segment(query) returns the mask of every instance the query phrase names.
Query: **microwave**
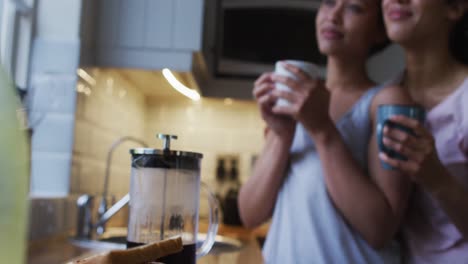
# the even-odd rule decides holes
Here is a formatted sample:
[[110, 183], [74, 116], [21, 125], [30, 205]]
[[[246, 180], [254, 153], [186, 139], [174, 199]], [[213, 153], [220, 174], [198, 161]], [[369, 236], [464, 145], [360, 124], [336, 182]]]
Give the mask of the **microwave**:
[[315, 20], [321, 1], [317, 0], [218, 0], [217, 4], [216, 27], [214, 51], [214, 76], [223, 78], [252, 79], [257, 77], [263, 72], [272, 70], [276, 61], [286, 59], [303, 60], [312, 62], [324, 67], [326, 63], [326, 57], [319, 53], [315, 29]]

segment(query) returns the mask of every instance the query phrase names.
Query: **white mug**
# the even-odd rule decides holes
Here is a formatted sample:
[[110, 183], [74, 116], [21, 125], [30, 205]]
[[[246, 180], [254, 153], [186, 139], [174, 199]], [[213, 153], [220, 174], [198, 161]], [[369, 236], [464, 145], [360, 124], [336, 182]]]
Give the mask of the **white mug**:
[[[302, 70], [312, 78], [323, 78], [323, 71], [320, 67], [315, 64], [309, 62], [296, 60], [285, 60], [276, 62], [275, 67], [275, 73], [281, 75], [289, 77], [297, 80], [297, 77], [289, 71], [283, 66], [281, 62], [284, 62], [296, 66]], [[279, 90], [289, 91], [292, 89], [287, 86], [281, 83], [275, 83], [275, 88]], [[286, 106], [290, 104], [286, 99], [279, 98], [276, 103], [277, 106]]]

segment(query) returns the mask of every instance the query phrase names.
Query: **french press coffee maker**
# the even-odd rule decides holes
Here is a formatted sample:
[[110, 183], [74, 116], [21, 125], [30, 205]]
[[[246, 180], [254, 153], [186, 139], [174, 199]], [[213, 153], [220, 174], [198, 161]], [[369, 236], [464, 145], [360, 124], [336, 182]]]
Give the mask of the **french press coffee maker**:
[[156, 260], [167, 264], [178, 263], [191, 263], [195, 264], [196, 258], [207, 254], [213, 245], [218, 227], [218, 204], [214, 195], [207, 189], [210, 208], [209, 212], [209, 225], [206, 240], [197, 248], [197, 242], [200, 188], [201, 184], [200, 177], [200, 163], [203, 155], [199, 153], [171, 150], [170, 142], [178, 137], [173, 135], [158, 134], [158, 138], [164, 141], [164, 149], [139, 148], [131, 149], [132, 160], [127, 247], [131, 247], [177, 237], [181, 237], [183, 241], [183, 251], [158, 260]]

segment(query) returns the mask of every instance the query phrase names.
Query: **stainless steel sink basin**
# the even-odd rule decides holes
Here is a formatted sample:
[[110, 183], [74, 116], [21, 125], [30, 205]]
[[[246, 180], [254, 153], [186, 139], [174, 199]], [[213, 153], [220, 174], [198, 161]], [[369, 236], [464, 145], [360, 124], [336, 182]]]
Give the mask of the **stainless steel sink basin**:
[[[71, 240], [72, 244], [80, 247], [87, 248], [95, 250], [101, 250], [126, 249], [126, 235], [118, 234], [112, 235], [106, 235], [101, 238], [97, 240]], [[223, 236], [217, 235], [213, 246], [209, 254], [216, 255], [235, 252], [240, 251], [243, 245], [242, 242], [236, 239]], [[206, 238], [206, 234], [202, 233], [198, 233], [198, 240], [197, 244], [201, 244]]]

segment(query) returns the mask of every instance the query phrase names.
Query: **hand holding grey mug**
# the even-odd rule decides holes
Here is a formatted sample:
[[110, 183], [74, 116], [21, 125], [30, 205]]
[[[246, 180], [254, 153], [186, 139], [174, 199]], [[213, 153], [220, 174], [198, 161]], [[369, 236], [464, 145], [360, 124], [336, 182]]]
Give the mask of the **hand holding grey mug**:
[[[297, 80], [297, 77], [283, 66], [283, 63], [291, 64], [297, 67], [303, 71], [307, 74], [312, 78], [321, 78], [322, 74], [322, 70], [315, 64], [309, 62], [296, 60], [285, 60], [276, 62], [275, 67], [275, 74], [286, 76], [291, 78]], [[276, 83], [275, 86], [276, 89], [281, 90], [290, 91], [291, 88], [281, 83]], [[281, 98], [277, 100], [276, 105], [281, 106], [285, 106], [290, 104], [286, 99]]]
[[[380, 152], [384, 152], [386, 154], [391, 158], [402, 160], [407, 160], [407, 158], [396, 151], [385, 146], [383, 142], [383, 131], [385, 126], [389, 126], [391, 128], [396, 128], [401, 130], [414, 136], [414, 132], [409, 128], [395, 123], [388, 119], [395, 115], [401, 115], [409, 117], [424, 123], [425, 117], [425, 111], [423, 108], [416, 105], [405, 105], [387, 104], [385, 105], [379, 105], [377, 112], [377, 141]], [[382, 161], [381, 163], [383, 168], [389, 170], [395, 169], [392, 166]]]

